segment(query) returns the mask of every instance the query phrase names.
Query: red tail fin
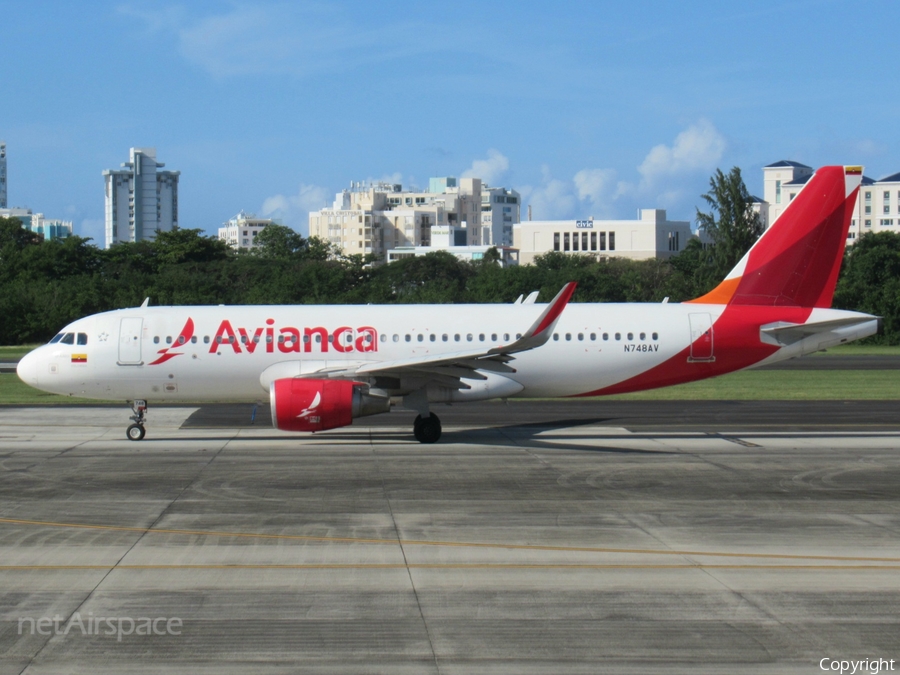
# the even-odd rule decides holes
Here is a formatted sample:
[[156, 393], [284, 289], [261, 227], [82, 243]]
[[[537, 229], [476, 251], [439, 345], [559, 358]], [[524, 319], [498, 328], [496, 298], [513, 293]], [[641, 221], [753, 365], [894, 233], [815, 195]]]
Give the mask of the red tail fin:
[[862, 176], [862, 167], [827, 166], [819, 169], [780, 216], [766, 231], [719, 286], [709, 293], [690, 302], [712, 304], [762, 305], [814, 307], [830, 307], [842, 259], [851, 217]]

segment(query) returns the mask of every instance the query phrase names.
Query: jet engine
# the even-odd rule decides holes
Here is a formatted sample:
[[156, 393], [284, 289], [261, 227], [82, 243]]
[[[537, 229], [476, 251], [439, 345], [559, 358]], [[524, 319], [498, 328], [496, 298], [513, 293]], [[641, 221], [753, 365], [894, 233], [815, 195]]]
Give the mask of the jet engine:
[[353, 418], [390, 411], [390, 398], [372, 396], [365, 391], [365, 385], [353, 381], [292, 378], [274, 380], [270, 386], [270, 399], [273, 423], [276, 428], [287, 431], [310, 432], [322, 431], [351, 424]]

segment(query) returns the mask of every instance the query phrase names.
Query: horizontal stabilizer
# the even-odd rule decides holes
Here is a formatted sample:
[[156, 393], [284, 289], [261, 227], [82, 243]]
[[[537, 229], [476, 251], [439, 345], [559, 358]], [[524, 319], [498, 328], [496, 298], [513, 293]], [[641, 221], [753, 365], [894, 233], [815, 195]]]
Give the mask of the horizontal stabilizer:
[[871, 315], [858, 314], [854, 316], [802, 324], [796, 324], [785, 322], [777, 322], [760, 327], [760, 338], [762, 342], [782, 346], [790, 345], [812, 335], [828, 332], [836, 329], [859, 325], [870, 322], [879, 318]]

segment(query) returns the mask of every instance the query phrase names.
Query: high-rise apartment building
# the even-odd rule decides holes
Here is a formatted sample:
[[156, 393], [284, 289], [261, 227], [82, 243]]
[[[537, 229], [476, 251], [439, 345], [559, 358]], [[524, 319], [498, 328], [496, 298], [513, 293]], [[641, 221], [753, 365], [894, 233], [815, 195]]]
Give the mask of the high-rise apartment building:
[[178, 189], [179, 171], [159, 171], [164, 164], [156, 161], [156, 148], [130, 148], [130, 162], [122, 164], [121, 170], [104, 170], [105, 186], [105, 206], [106, 248], [118, 242], [132, 242], [155, 239], [156, 233], [170, 231], [178, 225]]
[[0, 141], [0, 208], [4, 209], [8, 208], [7, 203], [7, 170], [6, 145], [4, 141]]

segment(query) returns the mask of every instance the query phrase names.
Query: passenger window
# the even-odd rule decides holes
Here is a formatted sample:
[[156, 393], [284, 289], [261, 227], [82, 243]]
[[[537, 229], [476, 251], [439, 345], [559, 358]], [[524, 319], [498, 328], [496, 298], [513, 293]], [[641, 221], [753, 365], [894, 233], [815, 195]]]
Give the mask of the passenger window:
[[203, 338], [204, 344], [208, 344], [210, 341], [210, 340], [209, 336], [204, 336], [204, 340]]
[[566, 333], [565, 336], [566, 341], [571, 341], [571, 335], [570, 333]]
[[191, 339], [191, 343], [196, 344], [198, 340], [197, 341], [197, 336], [192, 336]]
[[516, 336], [516, 340], [517, 340], [521, 339], [522, 335], [523, 334], [517, 333]]
[[179, 336], [178, 339], [178, 344], [184, 344], [185, 342], [185, 337], [183, 336]]
[[559, 339], [559, 335], [556, 333], [553, 334], [553, 339], [554, 341], [558, 341]]
[[247, 341], [247, 336], [243, 335], [245, 336], [241, 336], [240, 341], [241, 343], [246, 344], [248, 340]]
[[496, 342], [498, 338], [497, 335], [498, 334], [491, 334], [491, 340], [492, 342]]
[[442, 337], [442, 341], [447, 342], [449, 338], [448, 334], [443, 334]]
[[[279, 344], [283, 344], [285, 340], [284, 339], [284, 335], [279, 335], [278, 338], [278, 342]], [[309, 336], [304, 336], [307, 337]]]
[[406, 334], [405, 336], [405, 340], [406, 342], [410, 342], [411, 340], [411, 336], [410, 334]]
[[429, 338], [431, 342], [435, 342], [436, 340], [436, 336], [435, 334], [431, 334], [429, 337]]
[[479, 334], [479, 341], [483, 342], [485, 339], [485, 335], [483, 334]]
[[398, 334], [394, 334], [392, 338], [393, 342], [399, 342], [399, 336]]
[[457, 342], [461, 341], [460, 340], [460, 334], [455, 334], [454, 336], [454, 340]]
[[579, 341], [583, 341], [584, 339], [584, 334], [582, 333], [578, 333], [577, 338]]
[[[223, 342], [222, 337], [223, 336], [216, 336], [215, 340], [217, 344], [221, 344]], [[279, 342], [281, 342], [284, 340], [283, 339], [280, 335], [279, 337]]]
[[305, 343], [309, 343], [310, 341], [310, 335], [306, 335], [306, 333], [302, 338], [302, 342]]
[[466, 338], [470, 343], [473, 339], [473, 335], [471, 334], [467, 334]]
[[88, 343], [88, 338], [86, 333], [78, 333], [77, 336], [77, 344], [80, 345], [87, 345]]
[[380, 336], [380, 341], [382, 342], [386, 342], [387, 338], [387, 335], [382, 333]]
[[158, 344], [160, 341], [160, 340], [159, 336], [154, 336], [153, 341], [154, 344]]
[[658, 339], [658, 333], [654, 332], [652, 334], [652, 339], [655, 341], [659, 340]]
[[419, 334], [417, 335], [417, 339], [419, 342], [423, 342], [424, 340], [424, 336], [423, 334]]
[[333, 343], [334, 341], [334, 337], [333, 335], [329, 335], [328, 337], [328, 341], [329, 343]]
[[633, 333], [630, 332], [627, 335], [627, 339], [630, 341], [634, 340]]
[[66, 333], [61, 339], [60, 341], [62, 344], [73, 345], [74, 343], [74, 333]]
[[[166, 344], [171, 344], [172, 342], [172, 337], [170, 336], [166, 336]], [[233, 337], [232, 340], [233, 342]]]
[[621, 334], [617, 332], [616, 334], [615, 332], [615, 340], [619, 341], [620, 339], [621, 341]]
[[590, 336], [590, 340], [592, 341], [596, 341], [596, 335], [595, 333], [591, 333]]
[[646, 334], [643, 332], [641, 332], [639, 336], [640, 340], [643, 341], [646, 339]]

